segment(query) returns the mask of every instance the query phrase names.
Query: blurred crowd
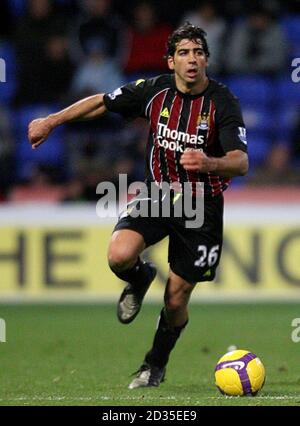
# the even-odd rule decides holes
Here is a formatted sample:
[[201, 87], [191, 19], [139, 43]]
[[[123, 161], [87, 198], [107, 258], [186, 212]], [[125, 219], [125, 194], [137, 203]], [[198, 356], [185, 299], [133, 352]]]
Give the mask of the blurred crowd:
[[0, 14], [0, 57], [5, 60], [6, 82], [0, 82], [0, 201], [93, 201], [97, 199], [96, 187], [99, 182], [108, 180], [117, 183], [119, 173], [127, 173], [129, 182], [144, 179], [144, 154], [148, 130], [147, 123], [140, 119], [127, 124], [119, 115], [107, 114], [99, 120], [83, 123], [73, 123], [55, 130], [47, 143], [32, 152], [27, 139], [27, 126], [32, 119], [49, 114], [91, 94], [109, 92], [126, 83], [139, 78], [145, 78], [168, 72], [164, 57], [167, 38], [174, 28], [186, 21], [202, 27], [206, 32], [211, 55], [208, 75], [225, 83], [239, 97], [247, 126], [251, 171], [246, 178], [234, 180], [236, 185], [298, 185], [300, 181], [300, 84], [292, 81], [292, 60], [300, 56], [300, 1], [267, 0], [246, 2], [241, 0], [213, 1], [196, 1], [72, 0], [2, 0]]

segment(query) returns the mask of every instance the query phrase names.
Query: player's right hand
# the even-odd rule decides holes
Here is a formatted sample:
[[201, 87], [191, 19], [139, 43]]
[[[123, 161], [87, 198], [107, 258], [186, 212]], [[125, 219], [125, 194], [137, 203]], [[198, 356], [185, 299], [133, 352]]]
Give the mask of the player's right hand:
[[31, 144], [33, 149], [37, 148], [40, 145], [47, 139], [50, 133], [53, 129], [53, 125], [51, 121], [48, 117], [44, 118], [41, 118], [31, 121], [28, 127], [28, 137], [29, 141]]

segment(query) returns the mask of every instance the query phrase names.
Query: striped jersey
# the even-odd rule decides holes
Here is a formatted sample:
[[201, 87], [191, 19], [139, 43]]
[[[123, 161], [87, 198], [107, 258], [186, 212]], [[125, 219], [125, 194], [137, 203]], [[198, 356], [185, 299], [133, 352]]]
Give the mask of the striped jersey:
[[190, 182], [192, 187], [195, 182], [204, 182], [204, 195], [217, 196], [228, 187], [229, 179], [210, 172], [206, 173], [186, 171], [180, 163], [180, 158], [185, 149], [203, 150], [208, 156], [221, 157], [229, 151], [238, 149], [247, 152], [246, 132], [238, 100], [223, 84], [210, 79], [207, 87], [203, 92], [196, 95], [183, 94], [176, 87], [174, 75], [165, 74], [146, 80], [139, 80], [121, 87], [110, 93], [104, 95], [104, 102], [107, 109], [120, 114], [127, 119], [143, 117], [149, 121], [150, 127], [146, 156], [146, 182], [154, 181], [158, 183], [166, 182], [177, 187], [185, 182]]

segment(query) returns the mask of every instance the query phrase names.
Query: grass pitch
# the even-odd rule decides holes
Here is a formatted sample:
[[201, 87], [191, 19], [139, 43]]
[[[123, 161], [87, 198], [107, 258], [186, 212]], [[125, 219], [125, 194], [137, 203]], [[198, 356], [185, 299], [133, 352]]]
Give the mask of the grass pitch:
[[[300, 405], [300, 372], [299, 361], [300, 343], [294, 343], [291, 338], [293, 318], [300, 318], [300, 312], [297, 304], [190, 304], [190, 322], [171, 356], [167, 371], [166, 381], [158, 388], [127, 390], [128, 383], [132, 380], [129, 374], [138, 369], [145, 352], [150, 347], [161, 306], [145, 304], [136, 320], [130, 325], [119, 324], [115, 316], [116, 305], [26, 305], [0, 306], [0, 317], [6, 320], [7, 334], [7, 343], [0, 343], [1, 378], [0, 395], [0, 405], [103, 405], [142, 406], [251, 405]], [[214, 386], [214, 367], [219, 357], [225, 353], [230, 345], [250, 350], [258, 355], [265, 365], [267, 376], [264, 388], [257, 397], [223, 397]]]

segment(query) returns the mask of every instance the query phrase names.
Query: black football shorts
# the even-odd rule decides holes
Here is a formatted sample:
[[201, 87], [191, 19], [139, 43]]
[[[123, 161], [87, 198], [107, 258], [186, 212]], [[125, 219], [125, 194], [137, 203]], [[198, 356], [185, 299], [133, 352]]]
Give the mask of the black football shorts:
[[121, 215], [119, 220], [114, 229], [114, 231], [125, 229], [129, 229], [137, 232], [143, 236], [147, 248], [169, 236], [168, 256], [168, 261], [173, 272], [187, 281], [192, 284], [205, 281], [212, 281], [215, 277], [216, 269], [219, 263], [221, 254], [223, 237], [223, 194], [205, 199], [204, 208], [204, 218], [203, 225], [198, 228], [186, 228], [186, 218], [182, 217], [133, 217], [130, 215]]

